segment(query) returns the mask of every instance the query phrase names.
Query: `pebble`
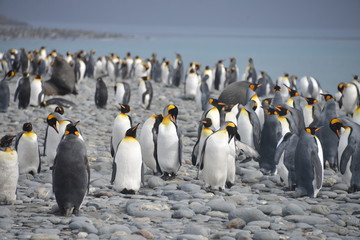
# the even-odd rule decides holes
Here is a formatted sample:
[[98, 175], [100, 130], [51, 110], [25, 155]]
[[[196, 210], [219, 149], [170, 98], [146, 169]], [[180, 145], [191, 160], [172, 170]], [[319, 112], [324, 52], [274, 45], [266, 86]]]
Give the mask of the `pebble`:
[[304, 215], [306, 214], [302, 208], [297, 205], [293, 203], [289, 203], [291, 204], [287, 204], [282, 210], [283, 216], [294, 215]]
[[246, 223], [253, 221], [264, 220], [268, 219], [268, 216], [267, 216], [262, 212], [259, 210], [255, 208], [238, 208], [231, 211], [230, 211], [228, 219], [231, 220], [235, 218], [239, 218], [243, 219]]
[[253, 240], [278, 240], [279, 238], [279, 234], [276, 232], [272, 230], [260, 230], [262, 231], [255, 232], [253, 236]]

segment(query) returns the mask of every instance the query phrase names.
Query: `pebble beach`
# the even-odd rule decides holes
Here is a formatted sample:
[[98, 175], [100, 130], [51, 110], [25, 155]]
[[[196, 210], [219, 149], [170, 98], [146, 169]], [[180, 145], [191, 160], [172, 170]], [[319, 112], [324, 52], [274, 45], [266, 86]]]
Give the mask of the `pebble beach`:
[[[156, 239], [199, 240], [212, 239], [231, 240], [252, 239], [256, 240], [289, 239], [307, 239], [350, 240], [360, 239], [360, 192], [348, 193], [346, 184], [342, 182], [340, 174], [329, 168], [325, 169], [325, 173], [323, 186], [317, 198], [295, 197], [295, 192], [285, 189], [278, 176], [264, 176], [259, 169], [259, 164], [253, 160], [245, 163], [236, 162], [236, 181], [232, 188], [221, 191], [208, 192], [203, 187], [204, 183], [202, 179], [197, 179], [197, 169], [191, 165], [191, 151], [197, 139], [197, 128], [202, 112], [197, 107], [194, 101], [184, 100], [183, 84], [178, 88], [165, 87], [160, 83], [152, 82], [154, 94], [151, 110], [146, 110], [141, 107], [136, 82], [129, 80], [131, 86], [130, 115], [133, 120], [133, 125], [139, 123], [138, 137], [145, 120], [154, 113], [161, 113], [165, 106], [173, 102], [179, 109], [178, 126], [182, 132], [184, 147], [182, 165], [175, 179], [167, 181], [153, 175], [150, 170], [145, 172], [144, 184], [136, 195], [127, 195], [116, 192], [110, 183], [113, 160], [110, 153], [110, 140], [114, 118], [119, 112], [115, 102], [113, 83], [110, 79], [104, 78], [108, 88], [109, 97], [106, 109], [97, 109], [94, 102], [96, 80], [86, 78], [77, 85], [78, 95], [67, 95], [63, 97], [77, 104], [71, 109], [65, 108], [64, 116], [74, 120], [80, 120], [79, 126], [86, 144], [91, 173], [90, 190], [83, 203], [78, 216], [66, 217], [57, 215], [57, 206], [52, 189], [52, 173], [47, 162], [43, 159], [41, 173], [35, 176], [28, 174], [20, 175], [17, 192], [17, 200], [13, 205], [0, 205], [0, 239], [31, 239], [35, 240], [54, 239], [112, 239], [131, 240]], [[29, 107], [24, 110], [19, 109], [13, 99], [19, 73], [10, 83], [11, 101], [8, 112], [0, 114], [0, 131], [2, 135], [15, 134], [21, 131], [23, 123], [30, 121], [33, 125], [42, 151], [45, 134], [47, 115], [54, 110], [53, 106], [42, 108]], [[213, 92], [212, 96], [216, 98], [220, 92]]]

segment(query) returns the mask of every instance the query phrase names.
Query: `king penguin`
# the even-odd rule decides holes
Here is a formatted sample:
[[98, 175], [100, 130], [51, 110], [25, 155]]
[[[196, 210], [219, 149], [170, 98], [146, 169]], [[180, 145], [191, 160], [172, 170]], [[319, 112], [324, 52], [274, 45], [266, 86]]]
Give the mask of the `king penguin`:
[[222, 121], [223, 120], [222, 117], [222, 109], [225, 105], [225, 104], [216, 99], [210, 98], [208, 102], [213, 106], [213, 107], [208, 110], [204, 112], [202, 118], [209, 118], [212, 120], [212, 124], [215, 130], [219, 129]]
[[139, 85], [139, 94], [141, 102], [141, 106], [146, 109], [149, 110], [150, 110], [150, 108], [153, 96], [153, 90], [152, 85], [150, 81], [150, 77], [146, 76], [142, 77], [141, 77]]
[[31, 88], [30, 101], [30, 105], [36, 107], [40, 105], [40, 104], [44, 99], [44, 88], [41, 75], [35, 75], [34, 79], [31, 82]]
[[41, 162], [39, 149], [37, 136], [35, 132], [33, 132], [33, 125], [29, 122], [23, 124], [23, 131], [16, 136], [15, 147], [18, 154], [19, 170], [19, 174], [29, 173], [35, 175], [41, 171]]
[[142, 155], [143, 163], [152, 170], [154, 174], [161, 173], [161, 170], [158, 163], [157, 156], [156, 148], [158, 129], [159, 125], [163, 119], [163, 115], [161, 114], [155, 115], [157, 114], [154, 114], [151, 116], [145, 121], [141, 130], [139, 141], [140, 142]]
[[201, 151], [201, 159], [199, 164], [202, 171], [202, 176], [204, 180], [206, 189], [208, 187], [211, 189], [220, 190], [224, 190], [227, 178], [228, 170], [227, 161], [230, 151], [229, 143], [232, 138], [237, 132], [236, 125], [231, 122], [227, 122], [222, 128], [208, 136]]
[[355, 110], [359, 105], [360, 98], [359, 94], [359, 90], [356, 85], [357, 84], [352, 83], [348, 83], [344, 85], [342, 92], [341, 103], [342, 103], [341, 110], [345, 112], [344, 113], [348, 115], [352, 115]]
[[359, 125], [353, 122], [352, 120], [342, 117], [340, 118], [335, 118], [330, 121], [330, 127], [336, 134], [339, 138], [338, 151], [338, 168], [342, 176], [343, 181], [346, 183], [349, 188], [348, 191], [351, 192], [360, 191], [360, 148], [358, 144], [359, 143], [360, 129]]
[[185, 80], [185, 98], [188, 99], [195, 99], [196, 95], [196, 91], [197, 87], [199, 84], [200, 80], [198, 75], [196, 74], [194, 69], [191, 69]]
[[31, 94], [30, 84], [29, 73], [23, 73], [23, 77], [19, 79], [17, 87], [15, 91], [14, 100], [15, 102], [18, 97], [18, 108], [21, 109], [25, 109], [28, 107], [30, 100], [30, 92]]
[[214, 89], [222, 91], [223, 90], [225, 86], [224, 86], [226, 78], [226, 72], [225, 67], [223, 63], [223, 60], [219, 60], [216, 64], [215, 72], [214, 85]]
[[203, 124], [203, 128], [202, 128], [199, 136], [198, 139], [193, 148], [192, 155], [192, 163], [194, 166], [198, 166], [199, 162], [200, 162], [201, 152], [204, 143], [207, 137], [211, 135], [214, 131], [211, 127], [212, 125], [212, 120], [209, 118], [205, 118], [200, 121], [201, 124]]
[[114, 189], [122, 193], [127, 194], [135, 194], [139, 189], [141, 184], [142, 174], [142, 155], [141, 148], [140, 144], [136, 138], [136, 131], [139, 125], [138, 123], [136, 126], [127, 130], [125, 136], [121, 141], [118, 146], [115, 157], [114, 157], [112, 177], [111, 183], [114, 184]]
[[105, 108], [107, 103], [108, 96], [108, 92], [107, 87], [105, 83], [101, 77], [100, 77], [98, 78], [97, 78], [95, 94], [95, 103], [98, 109], [99, 108]]
[[111, 147], [110, 145], [111, 153], [112, 157], [114, 157], [116, 152], [117, 147], [120, 142], [125, 136], [126, 131], [132, 126], [132, 120], [130, 116], [125, 113], [130, 113], [130, 106], [128, 105], [120, 105], [120, 109], [121, 113], [118, 114], [114, 120], [111, 141]]
[[10, 135], [6, 135], [0, 139], [0, 168], [1, 172], [0, 177], [0, 204], [9, 204], [13, 203], [16, 199], [16, 194], [17, 186], [19, 175], [18, 156], [16, 151], [11, 149], [11, 144], [15, 136]]
[[295, 165], [296, 187], [296, 192], [301, 196], [307, 196], [316, 198], [319, 192], [322, 187], [324, 176], [323, 157], [323, 153], [322, 146], [319, 140], [315, 135], [315, 133], [318, 129], [310, 127], [303, 129], [300, 135], [299, 140], [295, 152]]
[[11, 70], [12, 71], [7, 72], [7, 73], [4, 78], [0, 81], [0, 112], [7, 112], [9, 106], [10, 100], [10, 90], [8, 84], [9, 81], [15, 76], [15, 72]]
[[121, 104], [125, 105], [129, 105], [131, 95], [131, 91], [130, 86], [127, 82], [119, 82], [114, 85], [115, 94], [116, 104], [122, 105]]
[[196, 90], [195, 101], [199, 109], [200, 109], [203, 111], [205, 111], [208, 105], [208, 101], [210, 98], [210, 90], [208, 86], [207, 81], [209, 79], [209, 75], [204, 75], [197, 87]]
[[90, 176], [90, 170], [88, 162], [86, 146], [84, 142], [80, 137], [80, 134], [75, 124], [71, 123], [66, 126], [66, 130], [63, 138], [59, 144], [54, 162], [52, 174], [53, 180], [53, 189], [58, 206], [61, 213], [69, 218], [73, 213], [77, 214], [86, 195], [89, 190]]
[[165, 179], [170, 179], [175, 177], [177, 172], [182, 164], [182, 144], [181, 133], [176, 123], [176, 117], [172, 112], [171, 114], [172, 109], [178, 108], [174, 105], [169, 105], [168, 110], [169, 114], [165, 116], [159, 126], [158, 132], [156, 149], [157, 153], [158, 162], [163, 175], [162, 177]]

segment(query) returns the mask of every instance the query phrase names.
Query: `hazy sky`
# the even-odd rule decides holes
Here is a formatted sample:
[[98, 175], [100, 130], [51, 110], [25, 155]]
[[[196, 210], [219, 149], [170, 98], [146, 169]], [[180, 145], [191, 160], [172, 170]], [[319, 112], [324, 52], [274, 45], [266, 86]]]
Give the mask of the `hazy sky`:
[[211, 0], [131, 0], [124, 1], [117, 0], [0, 0], [0, 14], [19, 20], [29, 22], [62, 22], [75, 23], [138, 24], [177, 26], [185, 26], [189, 25], [200, 26], [263, 28], [332, 28], [360, 29], [360, 0], [219, 0], [215, 1]]

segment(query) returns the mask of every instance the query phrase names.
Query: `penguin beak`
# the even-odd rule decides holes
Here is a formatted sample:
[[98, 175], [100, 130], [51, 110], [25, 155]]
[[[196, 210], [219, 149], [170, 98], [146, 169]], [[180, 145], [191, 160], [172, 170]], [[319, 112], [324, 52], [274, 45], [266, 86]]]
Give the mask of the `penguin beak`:
[[340, 131], [338, 128], [336, 131], [336, 133], [338, 137], [339, 138], [340, 138], [340, 134], [341, 136]]

